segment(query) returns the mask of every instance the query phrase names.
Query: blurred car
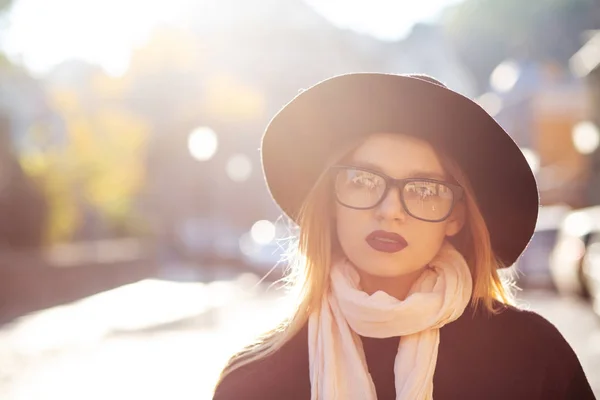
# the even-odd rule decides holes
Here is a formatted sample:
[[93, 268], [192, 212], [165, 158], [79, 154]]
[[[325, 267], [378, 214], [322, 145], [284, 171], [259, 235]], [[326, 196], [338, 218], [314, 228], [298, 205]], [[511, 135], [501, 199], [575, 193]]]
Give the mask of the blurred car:
[[586, 289], [590, 297], [595, 313], [600, 316], [600, 232], [594, 232], [590, 237], [588, 243], [587, 250], [582, 262], [582, 274], [586, 287]]
[[563, 220], [570, 210], [569, 206], [557, 205], [555, 206], [547, 206], [540, 208], [538, 219], [532, 239], [528, 246], [517, 262], [515, 266], [518, 272], [518, 285], [523, 288], [537, 288], [555, 290], [554, 284], [550, 270], [550, 256], [555, 245], [561, 224]]
[[588, 277], [583, 271], [583, 267], [590, 240], [600, 233], [600, 206], [570, 211], [561, 224], [556, 244], [550, 258], [550, 269], [554, 283], [560, 293], [567, 295], [578, 295], [586, 298], [590, 296]]

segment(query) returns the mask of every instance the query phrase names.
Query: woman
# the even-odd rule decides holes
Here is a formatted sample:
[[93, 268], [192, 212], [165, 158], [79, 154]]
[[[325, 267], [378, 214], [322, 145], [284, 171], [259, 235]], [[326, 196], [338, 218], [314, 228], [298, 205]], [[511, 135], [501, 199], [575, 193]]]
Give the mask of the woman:
[[554, 326], [539, 315], [513, 307], [511, 297], [497, 271], [514, 263], [532, 237], [538, 213], [538, 194], [534, 176], [518, 147], [496, 122], [476, 104], [428, 76], [357, 73], [330, 78], [299, 94], [275, 116], [266, 130], [262, 144], [263, 169], [270, 192], [279, 206], [300, 227], [293, 277], [299, 295], [296, 310], [286, 321], [230, 360], [215, 391], [215, 399], [511, 399], [594, 399], [593, 394], [575, 353]]

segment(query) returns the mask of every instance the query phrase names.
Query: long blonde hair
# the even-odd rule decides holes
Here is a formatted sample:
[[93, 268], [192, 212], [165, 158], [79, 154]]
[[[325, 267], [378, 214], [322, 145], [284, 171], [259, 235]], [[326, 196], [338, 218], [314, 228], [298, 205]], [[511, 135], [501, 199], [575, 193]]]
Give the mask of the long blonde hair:
[[[289, 288], [295, 295], [294, 311], [275, 328], [267, 332], [250, 345], [232, 357], [220, 375], [219, 382], [228, 374], [236, 369], [274, 353], [299, 332], [306, 323], [311, 312], [318, 309], [328, 287], [329, 269], [336, 252], [340, 251], [332, 215], [334, 202], [331, 187], [331, 176], [326, 170], [319, 178], [305, 200], [297, 216], [299, 232], [296, 242], [288, 254], [288, 273], [286, 279]], [[497, 269], [504, 267], [493, 253], [490, 235], [468, 179], [456, 163], [441, 152], [436, 151], [446, 171], [456, 183], [464, 188], [464, 201], [466, 217], [464, 228], [449, 240], [461, 253], [469, 266], [473, 281], [473, 290], [471, 302], [476, 309], [481, 308], [491, 314], [498, 314], [502, 304], [514, 304], [514, 294], [511, 288], [515, 288], [510, 275], [501, 278]]]

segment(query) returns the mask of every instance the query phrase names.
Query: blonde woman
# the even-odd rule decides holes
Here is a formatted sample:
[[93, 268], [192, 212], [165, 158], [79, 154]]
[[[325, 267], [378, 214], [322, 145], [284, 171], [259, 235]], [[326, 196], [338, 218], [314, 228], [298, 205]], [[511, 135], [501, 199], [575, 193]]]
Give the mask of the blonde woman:
[[538, 214], [538, 193], [534, 176], [518, 147], [501, 127], [478, 105], [428, 76], [359, 73], [339, 76], [324, 81], [299, 94], [274, 117], [264, 135], [262, 145], [263, 170], [270, 191], [277, 204], [299, 227], [298, 247], [292, 265], [299, 296], [296, 310], [278, 327], [235, 355], [222, 373], [213, 399], [292, 399], [347, 400], [400, 399], [404, 400], [489, 399], [591, 399], [595, 398], [575, 353], [554, 326], [537, 314], [516, 308], [497, 271], [514, 263], [531, 239]]

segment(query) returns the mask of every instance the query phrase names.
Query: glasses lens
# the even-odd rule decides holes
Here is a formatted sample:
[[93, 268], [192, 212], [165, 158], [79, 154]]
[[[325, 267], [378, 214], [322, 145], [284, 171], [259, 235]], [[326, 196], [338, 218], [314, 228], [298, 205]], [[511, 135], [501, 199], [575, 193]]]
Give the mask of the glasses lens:
[[373, 207], [380, 199], [385, 191], [386, 181], [381, 177], [372, 173], [352, 168], [341, 168], [336, 175], [335, 184], [335, 188], [338, 201], [347, 206], [357, 208], [366, 208]]
[[414, 216], [426, 220], [435, 221], [445, 218], [451, 210], [453, 203], [453, 191], [447, 186], [440, 183], [425, 181], [417, 181], [409, 183], [404, 187], [403, 196], [407, 211]]

